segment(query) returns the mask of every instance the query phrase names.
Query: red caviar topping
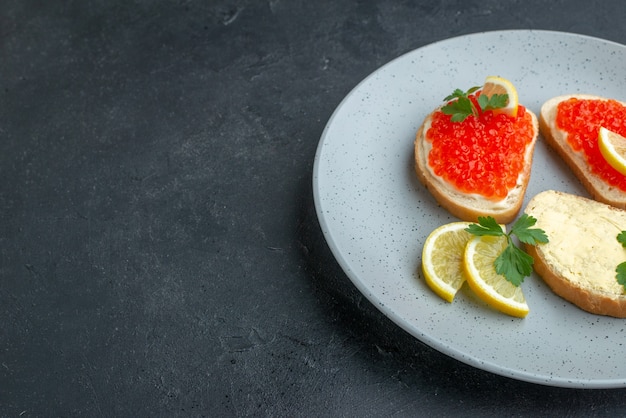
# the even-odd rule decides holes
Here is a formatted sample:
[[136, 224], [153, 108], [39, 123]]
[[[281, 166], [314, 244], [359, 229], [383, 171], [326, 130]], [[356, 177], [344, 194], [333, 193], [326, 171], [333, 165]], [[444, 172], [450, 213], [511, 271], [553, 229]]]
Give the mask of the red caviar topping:
[[426, 140], [433, 144], [428, 157], [429, 164], [434, 173], [464, 193], [475, 193], [494, 200], [500, 200], [506, 197], [511, 189], [515, 187], [519, 176], [524, 166], [526, 148], [534, 136], [532, 117], [523, 106], [519, 105], [517, 117], [513, 118], [504, 114], [495, 114], [491, 111], [485, 111], [477, 117], [470, 116], [461, 122], [450, 122], [451, 116], [438, 111], [433, 114], [431, 126], [426, 135]]
[[613, 186], [626, 192], [626, 177], [610, 166], [601, 153], [598, 146], [598, 131], [601, 126], [626, 137], [626, 107], [614, 100], [592, 100], [571, 98], [558, 104], [556, 122], [558, 128], [568, 133], [568, 142], [575, 151], [582, 152], [591, 168], [591, 171]]

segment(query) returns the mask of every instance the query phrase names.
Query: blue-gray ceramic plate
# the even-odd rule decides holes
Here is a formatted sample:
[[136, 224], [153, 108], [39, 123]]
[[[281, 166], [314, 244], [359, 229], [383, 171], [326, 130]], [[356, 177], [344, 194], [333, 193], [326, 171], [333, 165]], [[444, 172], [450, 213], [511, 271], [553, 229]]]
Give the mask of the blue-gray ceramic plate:
[[[413, 139], [421, 121], [454, 89], [481, 85], [487, 75], [499, 75], [512, 81], [517, 87], [520, 103], [538, 114], [542, 103], [553, 96], [571, 93], [589, 93], [626, 101], [626, 47], [609, 41], [573, 34], [546, 31], [515, 30], [473, 34], [431, 44], [403, 55], [380, 68], [355, 87], [340, 104], [329, 121], [320, 140], [314, 164], [313, 186], [316, 209], [324, 235], [334, 255], [349, 278], [368, 299], [393, 321], [418, 339], [443, 353], [473, 366], [508, 377], [546, 385], [585, 388], [626, 387], [626, 363], [623, 358], [626, 342], [626, 320], [588, 314], [553, 294], [537, 275], [527, 278], [522, 287], [531, 311], [525, 319], [516, 319], [491, 310], [473, 296], [465, 285], [452, 304], [445, 303], [426, 286], [421, 271], [421, 250], [426, 237], [436, 226], [456, 220], [437, 204], [427, 190], [417, 181], [413, 167]], [[540, 137], [536, 146], [531, 178], [524, 203], [540, 191], [553, 189], [588, 196], [563, 161], [548, 148]]]

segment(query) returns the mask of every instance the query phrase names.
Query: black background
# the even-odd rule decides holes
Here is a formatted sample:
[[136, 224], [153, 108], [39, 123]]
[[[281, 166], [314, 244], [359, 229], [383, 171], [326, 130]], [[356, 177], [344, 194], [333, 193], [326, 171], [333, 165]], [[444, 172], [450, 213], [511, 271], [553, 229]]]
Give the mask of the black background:
[[311, 180], [314, 155], [324, 125], [343, 97], [362, 79], [383, 64], [408, 51], [452, 36], [497, 29], [546, 29], [580, 33], [626, 44], [624, 1], [336, 1], [332, 0], [206, 1], [65, 1], [3, 0], [0, 9], [0, 415], [9, 417], [62, 416], [391, 416], [457, 415], [534, 416], [612, 416], [626, 413], [625, 390], [577, 390], [538, 386], [494, 375], [454, 361], [410, 337], [382, 315], [354, 288], [337, 264], [323, 239], [313, 205]]

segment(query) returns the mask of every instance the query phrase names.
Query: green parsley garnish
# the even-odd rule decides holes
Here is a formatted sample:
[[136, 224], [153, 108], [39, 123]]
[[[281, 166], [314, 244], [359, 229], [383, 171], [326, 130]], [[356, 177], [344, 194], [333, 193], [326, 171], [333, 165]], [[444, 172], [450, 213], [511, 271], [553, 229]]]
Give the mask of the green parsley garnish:
[[460, 89], [455, 89], [453, 93], [447, 96], [443, 101], [450, 102], [441, 108], [442, 112], [448, 115], [452, 115], [451, 122], [460, 122], [464, 120], [470, 115], [477, 117], [483, 112], [488, 110], [492, 110], [505, 107], [508, 101], [508, 94], [495, 94], [490, 97], [480, 94], [477, 100], [480, 109], [477, 108], [469, 96], [481, 87], [475, 86], [464, 92]]
[[[617, 266], [616, 271], [617, 275], [616, 276], [617, 282], [623, 286], [626, 290], [626, 262], [622, 262]], [[626, 248], [626, 231], [621, 231], [617, 236], [617, 241], [622, 244], [623, 247]]]
[[524, 280], [528, 276], [532, 273], [532, 267], [534, 262], [533, 258], [517, 246], [513, 241], [512, 236], [515, 235], [521, 242], [531, 245], [548, 242], [548, 238], [546, 234], [542, 229], [536, 228], [530, 228], [538, 221], [533, 217], [524, 213], [515, 223], [508, 234], [502, 230], [500, 226], [493, 217], [478, 217], [479, 224], [470, 224], [465, 230], [470, 233], [477, 236], [506, 236], [508, 244], [504, 251], [498, 256], [494, 262], [496, 272], [504, 277], [515, 286], [519, 286]]

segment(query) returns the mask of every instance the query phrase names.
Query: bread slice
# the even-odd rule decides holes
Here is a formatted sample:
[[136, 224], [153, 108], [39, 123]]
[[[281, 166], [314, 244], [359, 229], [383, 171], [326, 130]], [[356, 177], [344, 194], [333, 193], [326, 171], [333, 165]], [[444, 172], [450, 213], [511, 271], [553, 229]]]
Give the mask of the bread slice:
[[417, 176], [434, 197], [438, 203], [453, 215], [465, 221], [476, 222], [479, 216], [492, 216], [499, 223], [508, 223], [515, 219], [521, 208], [530, 177], [534, 148], [538, 135], [538, 123], [536, 115], [526, 108], [526, 113], [531, 115], [535, 133], [531, 142], [527, 145], [524, 160], [524, 166], [518, 177], [517, 184], [503, 200], [493, 200], [478, 194], [470, 194], [462, 192], [433, 172], [428, 163], [428, 155], [432, 147], [430, 142], [426, 140], [426, 133], [430, 127], [434, 112], [428, 115], [418, 130], [414, 144], [415, 169]]
[[622, 318], [626, 317], [626, 292], [616, 279], [616, 267], [626, 260], [626, 251], [617, 240], [617, 236], [622, 230], [626, 230], [626, 211], [583, 197], [556, 191], [545, 191], [538, 194], [531, 199], [524, 211], [537, 219], [536, 227], [545, 230], [550, 242], [534, 246], [526, 245], [526, 251], [534, 258], [534, 269], [556, 294], [584, 310], [591, 313]]
[[[556, 127], [556, 122], [557, 108], [559, 103], [572, 98], [596, 100], [609, 100], [609, 99], [593, 95], [581, 94], [572, 94], [554, 97], [550, 99], [543, 104], [540, 111], [540, 130], [542, 135], [548, 143], [560, 156], [568, 165], [576, 176], [594, 199], [619, 208], [626, 209], [626, 192], [609, 184], [592, 172], [582, 152], [574, 151], [567, 141], [568, 133]], [[621, 103], [626, 106], [626, 103], [620, 102]]]

